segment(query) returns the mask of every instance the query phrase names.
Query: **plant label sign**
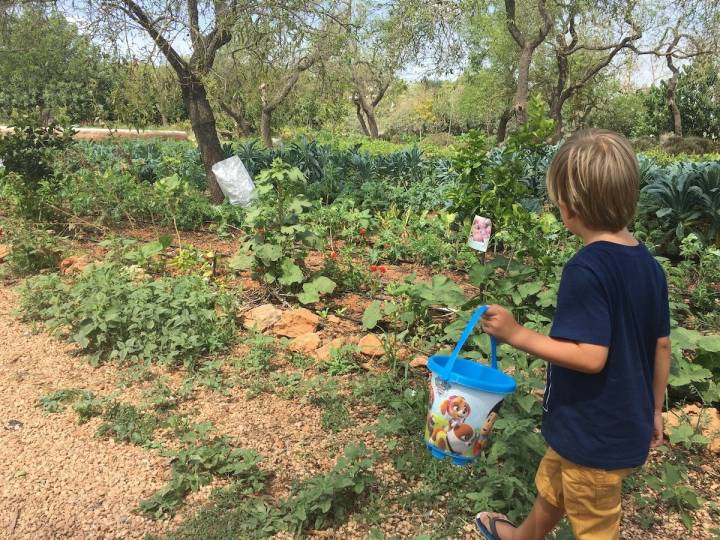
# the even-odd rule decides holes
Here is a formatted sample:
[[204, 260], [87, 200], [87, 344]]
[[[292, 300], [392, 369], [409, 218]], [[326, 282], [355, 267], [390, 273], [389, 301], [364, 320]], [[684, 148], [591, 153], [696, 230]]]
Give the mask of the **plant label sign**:
[[468, 246], [480, 252], [486, 253], [491, 235], [492, 225], [491, 219], [476, 215], [473, 220], [471, 230], [468, 239]]

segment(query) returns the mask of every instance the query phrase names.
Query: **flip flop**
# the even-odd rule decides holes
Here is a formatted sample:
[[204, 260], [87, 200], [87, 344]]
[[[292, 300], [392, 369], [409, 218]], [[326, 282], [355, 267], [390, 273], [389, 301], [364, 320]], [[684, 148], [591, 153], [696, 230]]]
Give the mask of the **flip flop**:
[[505, 518], [495, 517], [490, 518], [489, 529], [480, 521], [480, 515], [485, 512], [478, 513], [475, 518], [475, 523], [477, 531], [487, 540], [500, 540], [500, 537], [496, 527], [496, 523], [506, 523], [514, 528], [518, 528], [515, 524]]

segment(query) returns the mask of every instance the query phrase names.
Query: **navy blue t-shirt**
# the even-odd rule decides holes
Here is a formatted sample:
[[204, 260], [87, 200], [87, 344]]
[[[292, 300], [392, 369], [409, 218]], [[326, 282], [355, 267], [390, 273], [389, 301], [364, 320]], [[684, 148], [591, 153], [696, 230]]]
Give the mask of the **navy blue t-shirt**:
[[549, 445], [561, 456], [577, 464], [594, 468], [613, 469], [641, 466], [646, 460], [653, 431], [654, 404], [653, 385], [654, 362], [657, 339], [670, 334], [667, 284], [663, 270], [644, 245], [629, 246], [598, 240], [582, 248], [565, 266], [559, 288], [556, 311], [550, 337], [609, 347], [607, 362], [600, 374], [589, 374], [553, 365], [549, 366], [545, 393], [542, 432]]

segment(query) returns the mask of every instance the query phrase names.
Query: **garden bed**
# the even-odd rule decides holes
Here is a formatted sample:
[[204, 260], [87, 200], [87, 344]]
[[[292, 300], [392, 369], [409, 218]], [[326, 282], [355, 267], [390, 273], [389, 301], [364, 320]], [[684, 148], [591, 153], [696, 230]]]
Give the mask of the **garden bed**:
[[[17, 538], [114, 536], [142, 538], [148, 533], [163, 536], [185, 522], [192, 525], [182, 538], [202, 537], [203, 520], [193, 519], [193, 513], [207, 506], [210, 490], [228, 484], [219, 478], [189, 496], [174, 518], [154, 520], [137, 513], [138, 503], [160, 488], [170, 475], [170, 462], [151, 449], [97, 438], [96, 431], [101, 421], [95, 418], [81, 426], [70, 408], [58, 414], [45, 414], [37, 404], [42, 397], [64, 388], [78, 388], [141, 407], [159, 379], [172, 388], [181, 387], [185, 374], [175, 369], [155, 367], [146, 372], [105, 364], [92, 369], [75, 348], [15, 320], [9, 312], [17, 306], [16, 294], [5, 286], [0, 293], [2, 325], [0, 365], [6, 391], [0, 399], [3, 423], [17, 421], [14, 429], [6, 429], [1, 459], [9, 478], [3, 495], [7, 527]], [[238, 344], [227, 354], [218, 388], [201, 386], [178, 408], [195, 422], [211, 422], [219, 434], [227, 435], [235, 446], [255, 451], [263, 457], [260, 468], [270, 476], [263, 493], [273, 501], [290, 496], [292, 484], [328, 472], [346, 445], [361, 442], [380, 454], [373, 468], [377, 488], [382, 485], [372, 508], [361, 510], [345, 524], [323, 530], [305, 529], [304, 537], [367, 538], [370, 534], [402, 538], [432, 534], [438, 522], [446, 522], [447, 497], [453, 497], [452, 485], [435, 503], [416, 508], [398, 502], [423, 486], [423, 475], [439, 473], [416, 463], [418, 479], [409, 483], [394, 467], [392, 450], [399, 441], [376, 436], [377, 416], [384, 407], [354, 400], [348, 389], [354, 384], [367, 384], [368, 376], [390, 372], [384, 357], [371, 360], [351, 373], [334, 377], [341, 385], [334, 398], [353, 403], [338, 419], [328, 415], [328, 402], [305, 399], [315, 390], [288, 391], [288, 380], [296, 385], [320, 376], [319, 385], [329, 381], [320, 361], [294, 359], [274, 350], [272, 371], [258, 372], [242, 383], [244, 362], [253, 349], [252, 342]], [[688, 481], [708, 502], [694, 514], [693, 538], [710, 539], [714, 518], [708, 514], [707, 505], [718, 504], [719, 473], [712, 454], [701, 457]], [[647, 513], [647, 508], [638, 506], [632, 494], [626, 495], [622, 538], [672, 538], [682, 536], [684, 529], [677, 516], [668, 512], [659, 517], [650, 531], [638, 528], [637, 518]], [[332, 319], [322, 324], [328, 335], [363, 333], [358, 321]], [[468, 513], [452, 537], [474, 538]], [[198, 249], [218, 248], [217, 243], [202, 244], [202, 236], [194, 236]], [[649, 466], [661, 467], [663, 457], [653, 452]], [[297, 377], [261, 382], [268, 374]], [[395, 279], [405, 273], [399, 268], [394, 268]], [[148, 231], [137, 231], [137, 237], [149, 237]], [[241, 340], [249, 338], [245, 330], [240, 331]], [[414, 376], [422, 380], [422, 370]], [[281, 337], [269, 337], [275, 343]], [[481, 475], [475, 481], [482, 486]]]

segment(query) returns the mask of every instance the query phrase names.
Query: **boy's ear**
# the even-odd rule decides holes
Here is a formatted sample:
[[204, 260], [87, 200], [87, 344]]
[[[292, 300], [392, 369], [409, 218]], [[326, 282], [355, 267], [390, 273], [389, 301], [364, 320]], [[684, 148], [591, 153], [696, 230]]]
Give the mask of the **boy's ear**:
[[557, 205], [560, 210], [563, 217], [567, 219], [572, 218], [575, 216], [574, 212], [570, 209], [568, 205], [562, 201], [558, 201]]

